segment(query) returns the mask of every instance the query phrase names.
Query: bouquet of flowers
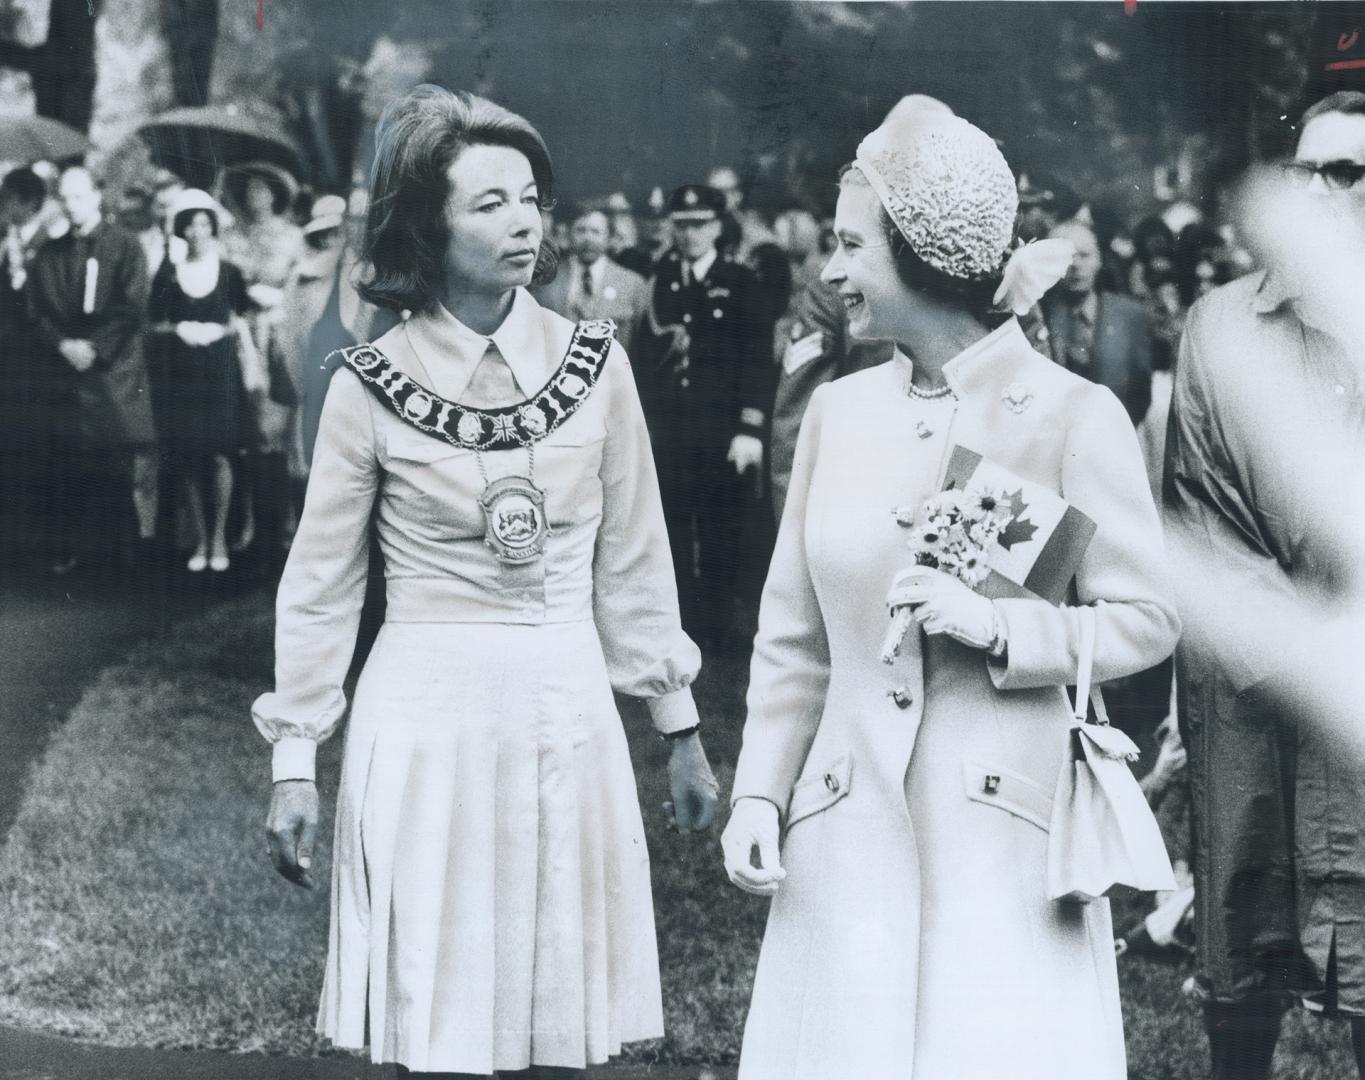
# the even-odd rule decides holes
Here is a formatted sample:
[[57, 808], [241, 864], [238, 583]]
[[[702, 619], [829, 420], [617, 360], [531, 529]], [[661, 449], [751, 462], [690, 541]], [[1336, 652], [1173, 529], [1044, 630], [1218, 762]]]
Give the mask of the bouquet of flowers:
[[[1015, 514], [1007, 493], [987, 486], [972, 485], [962, 489], [951, 488], [931, 495], [917, 513], [901, 508], [893, 511], [898, 524], [911, 530], [907, 545], [913, 554], [915, 565], [948, 573], [975, 589], [991, 574], [987, 555]], [[887, 665], [894, 662], [913, 617], [913, 609], [907, 605], [891, 610], [892, 623], [883, 642], [881, 658]]]

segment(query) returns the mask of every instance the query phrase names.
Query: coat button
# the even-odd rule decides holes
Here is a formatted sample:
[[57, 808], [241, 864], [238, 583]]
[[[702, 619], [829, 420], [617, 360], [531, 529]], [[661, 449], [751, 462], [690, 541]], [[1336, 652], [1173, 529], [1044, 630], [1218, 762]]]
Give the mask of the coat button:
[[690, 386], [690, 380], [685, 377], [680, 380], [680, 385], [684, 390]]
[[684, 313], [682, 316], [682, 320], [684, 324], [690, 324], [692, 320], [692, 317], [690, 313]]
[[837, 776], [831, 772], [824, 775], [824, 784], [831, 793], [837, 793], [840, 789], [840, 782]]
[[898, 708], [903, 710], [909, 707], [913, 704], [913, 696], [904, 686], [887, 691], [887, 694], [893, 701]]
[[983, 791], [987, 794], [992, 795], [997, 794], [1000, 786], [1000, 777], [996, 775], [987, 775], [984, 779], [983, 786]]
[[716, 319], [721, 319], [724, 313], [722, 309], [718, 308], [713, 310], [713, 317]]
[[680, 283], [675, 281], [670, 284], [671, 291], [675, 292], [679, 291], [680, 287]]

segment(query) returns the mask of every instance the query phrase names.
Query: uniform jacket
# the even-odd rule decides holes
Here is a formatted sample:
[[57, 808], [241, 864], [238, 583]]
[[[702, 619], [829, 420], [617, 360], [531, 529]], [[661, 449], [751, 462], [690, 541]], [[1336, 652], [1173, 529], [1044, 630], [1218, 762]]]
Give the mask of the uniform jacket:
[[573, 321], [596, 319], [611, 319], [617, 326], [617, 338], [623, 349], [630, 353], [633, 335], [643, 315], [648, 299], [648, 282], [638, 274], [604, 256], [605, 268], [600, 292], [591, 297], [583, 297], [580, 291], [574, 288], [574, 275], [582, 272], [577, 262], [567, 260], [560, 264], [560, 271], [551, 282], [531, 291], [540, 304]]
[[[135, 236], [115, 226], [102, 223], [85, 238], [71, 231], [41, 247], [34, 261], [28, 284], [29, 313], [34, 324], [35, 362], [45, 365], [59, 391], [61, 422], [72, 426], [86, 442], [101, 445], [130, 445], [150, 443], [155, 439], [147, 368], [143, 351], [143, 329], [149, 289], [142, 248]], [[58, 344], [65, 339], [88, 339], [98, 352], [93, 368], [78, 374], [58, 352]], [[84, 312], [87, 259], [97, 260], [96, 287], [92, 312]]]
[[772, 345], [765, 339], [754, 274], [748, 268], [721, 255], [714, 260], [704, 280], [682, 284], [681, 257], [672, 249], [658, 264], [651, 285], [651, 310], [635, 339], [632, 361], [656, 454], [675, 448], [710, 450], [722, 455], [735, 435], [744, 432], [761, 436], [765, 427], [771, 364], [765, 359]]
[[1094, 678], [1099, 682], [1146, 669], [1171, 651], [1179, 629], [1165, 581], [1160, 527], [1135, 438], [1114, 395], [1035, 354], [1013, 319], [952, 360], [943, 370], [956, 398], [939, 443], [916, 438], [904, 356], [816, 389], [796, 449], [788, 499], [761, 605], [734, 796], [767, 798], [781, 809], [785, 877], [773, 903], [757, 972], [740, 1073], [742, 1080], [934, 1080], [999, 1075], [1018, 1080], [1116, 1080], [1126, 1075], [1108, 904], [1066, 905], [1046, 898], [1046, 845], [1052, 796], [1067, 745], [1071, 713], [1063, 687], [1076, 679], [1079, 625], [1072, 609], [1029, 598], [995, 600], [1008, 636], [1007, 659], [911, 632], [894, 666], [879, 661], [887, 587], [911, 560], [890, 509], [939, 489], [949, 447], [959, 443], [1062, 495], [1098, 523], [1073, 586], [1072, 602], [1095, 607], [1098, 628]]
[[854, 340], [848, 332], [846, 315], [837, 290], [816, 278], [808, 284], [796, 302], [794, 317], [788, 329], [789, 340], [781, 356], [772, 415], [769, 461], [775, 515], [779, 521], [784, 507], [797, 437], [808, 402], [818, 385], [890, 360], [894, 348], [890, 342]]
[[[1270, 688], [1259, 656], [1227, 635], [1202, 632], [1207, 611], [1190, 612], [1191, 631], [1177, 651], [1182, 731], [1190, 757], [1195, 847], [1196, 929], [1201, 976], [1214, 998], [1234, 1001], [1262, 991], [1311, 991], [1322, 986], [1335, 939], [1340, 1005], [1357, 1013], [1365, 1012], [1365, 936], [1361, 898], [1365, 877], [1365, 784], [1316, 725], [1290, 713]], [[1351, 573], [1306, 495], [1304, 477], [1356, 472], [1365, 453], [1365, 385], [1358, 358], [1303, 323], [1275, 276], [1254, 274], [1216, 289], [1192, 306], [1181, 345], [1169, 422], [1164, 495], [1168, 533], [1228, 578], [1223, 592], [1234, 592], [1247, 620], [1261, 619], [1271, 644], [1280, 612], [1294, 612], [1300, 589], [1339, 598]], [[1312, 437], [1297, 437], [1297, 415], [1342, 435], [1329, 460]]]
[[[1134, 425], [1145, 417], [1151, 402], [1151, 384], [1153, 340], [1149, 314], [1143, 305], [1132, 298], [1109, 292], [1099, 292], [1096, 322], [1089, 370], [1077, 372], [1111, 389], [1123, 403]], [[1053, 357], [1059, 363], [1065, 364], [1066, 321], [1072, 316], [1059, 289], [1054, 289], [1044, 296], [1042, 305], [1052, 345]]]

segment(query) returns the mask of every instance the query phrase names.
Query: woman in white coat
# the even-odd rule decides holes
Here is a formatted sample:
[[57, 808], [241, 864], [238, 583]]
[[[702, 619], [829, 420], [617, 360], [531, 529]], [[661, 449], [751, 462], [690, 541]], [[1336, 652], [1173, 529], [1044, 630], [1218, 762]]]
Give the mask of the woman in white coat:
[[525, 287], [546, 270], [540, 211], [551, 195], [550, 159], [541, 138], [524, 119], [476, 96], [423, 85], [393, 104], [380, 120], [367, 228], [365, 298], [411, 315], [372, 344], [348, 350], [325, 398], [303, 517], [278, 591], [275, 690], [255, 701], [254, 722], [274, 746], [274, 790], [268, 827], [272, 860], [286, 878], [309, 885], [319, 802], [313, 781], [315, 746], [336, 729], [348, 707], [343, 689], [362, 606], [372, 524], [384, 560], [387, 615], [356, 687], [338, 796], [330, 937], [318, 1029], [340, 1047], [360, 1047], [406, 1071], [446, 1076], [547, 1075], [603, 1062], [626, 1042], [663, 1035], [648, 858], [631, 763], [612, 690], [646, 699], [655, 729], [673, 743], [669, 768], [677, 827], [706, 829], [717, 790], [701, 746], [690, 684], [700, 664], [697, 648], [682, 632], [658, 489], [635, 381], [608, 322], [572, 323], [538, 306]]
[[[1121, 403], [1109, 392], [1034, 353], [1013, 317], [1061, 275], [1068, 253], [1044, 246], [1014, 247], [1017, 188], [993, 140], [958, 117], [920, 113], [893, 118], [865, 139], [842, 181], [835, 222], [839, 245], [821, 276], [842, 294], [854, 335], [897, 342], [893, 361], [821, 387], [810, 402], [796, 450], [790, 492], [763, 597], [748, 696], [748, 714], [724, 844], [727, 869], [735, 884], [773, 900], [744, 1037], [740, 1080], [976, 1080], [1120, 1080], [1126, 1072], [1109, 906], [1047, 899], [1047, 828], [1071, 720], [1064, 688], [1078, 672], [1079, 604], [1094, 608], [1098, 627], [1094, 669], [1097, 682], [1147, 669], [1172, 651], [1179, 625], [1164, 582], [1161, 534], [1139, 449]], [[958, 444], [1059, 495], [1098, 524], [1062, 606], [1031, 597], [991, 598], [936, 570], [917, 592], [887, 588], [912, 559], [893, 509], [917, 507], [942, 486], [948, 452]], [[916, 619], [893, 666], [878, 659], [890, 604], [913, 604]]]

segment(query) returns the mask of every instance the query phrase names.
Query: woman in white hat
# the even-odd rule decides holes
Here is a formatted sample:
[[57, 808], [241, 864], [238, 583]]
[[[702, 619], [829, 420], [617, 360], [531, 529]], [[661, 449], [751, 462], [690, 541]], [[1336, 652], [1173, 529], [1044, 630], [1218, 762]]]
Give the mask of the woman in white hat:
[[241, 449], [244, 390], [239, 350], [252, 347], [243, 317], [250, 306], [240, 268], [219, 257], [218, 235], [225, 212], [214, 198], [200, 189], [180, 191], [168, 211], [172, 235], [184, 241], [186, 251], [181, 259], [163, 261], [151, 285], [149, 312], [157, 348], [160, 428], [170, 457], [170, 471], [180, 482], [194, 545], [186, 567], [190, 572], [225, 571], [230, 566], [225, 530], [233, 489], [232, 457]]
[[[1067, 267], [1070, 250], [1054, 241], [1017, 249], [1015, 178], [991, 139], [961, 118], [914, 109], [894, 116], [864, 140], [841, 182], [835, 222], [838, 246], [822, 274], [844, 299], [853, 335], [896, 341], [894, 360], [821, 387], [811, 400], [797, 445], [789, 495], [761, 607], [732, 812], [723, 840], [728, 873], [742, 889], [774, 897], [756, 977], [740, 1069], [741, 1080], [941, 1080], [998, 1076], [1018, 1080], [1120, 1080], [1126, 1068], [1108, 904], [1049, 900], [1046, 853], [1052, 796], [1067, 749], [1071, 710], [1063, 688], [1077, 678], [1081, 605], [1093, 610], [1098, 628], [1093, 677], [1099, 682], [1148, 668], [1172, 651], [1179, 625], [1163, 580], [1161, 534], [1138, 447], [1123, 408], [1109, 391], [1069, 373], [1031, 349], [1016, 320]], [[952, 447], [961, 446], [1079, 509], [1097, 524], [1059, 607], [1026, 593], [978, 592], [941, 570], [928, 570], [901, 585], [912, 557], [899, 519], [941, 489]], [[893, 663], [880, 660], [889, 606], [913, 608], [915, 619]]]

